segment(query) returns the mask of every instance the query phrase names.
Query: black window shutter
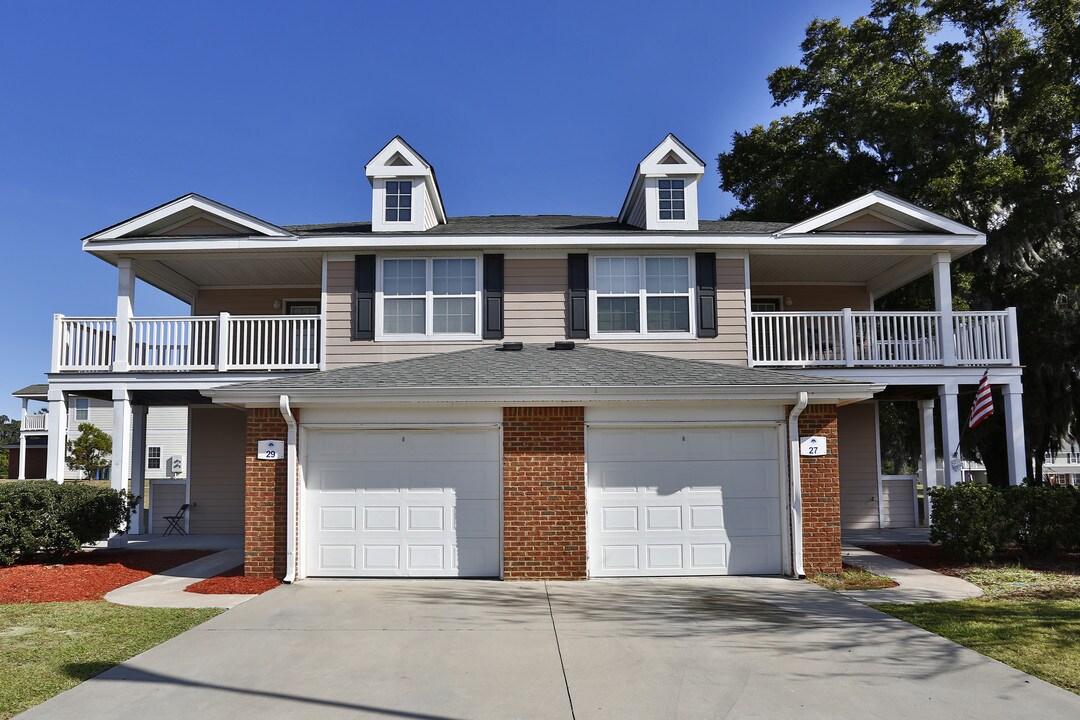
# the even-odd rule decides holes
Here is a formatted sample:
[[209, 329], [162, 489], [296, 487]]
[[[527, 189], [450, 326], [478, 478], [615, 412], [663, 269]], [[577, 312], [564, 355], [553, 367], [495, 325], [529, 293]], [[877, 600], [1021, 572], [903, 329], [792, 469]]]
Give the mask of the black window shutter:
[[375, 320], [375, 291], [376, 259], [375, 255], [356, 255], [355, 260], [355, 278], [354, 276], [352, 340], [374, 340]]
[[717, 317], [716, 260], [716, 253], [696, 253], [696, 293], [698, 306], [697, 317], [697, 336], [701, 338], [714, 338], [718, 336]]
[[504, 335], [504, 256], [500, 254], [483, 254], [483, 291], [482, 295], [483, 319], [483, 325], [482, 338], [487, 339], [502, 339]]
[[588, 254], [568, 254], [567, 328], [567, 337], [571, 339], [584, 339], [589, 337], [588, 314], [588, 291], [589, 287], [588, 276]]

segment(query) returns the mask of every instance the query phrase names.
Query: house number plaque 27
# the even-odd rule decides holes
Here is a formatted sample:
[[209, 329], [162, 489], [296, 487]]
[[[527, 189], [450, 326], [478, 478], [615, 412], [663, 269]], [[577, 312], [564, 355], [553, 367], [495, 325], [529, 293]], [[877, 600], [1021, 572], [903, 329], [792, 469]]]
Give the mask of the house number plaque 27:
[[823, 456], [828, 455], [827, 440], [825, 436], [804, 436], [800, 438], [800, 455], [805, 456]]

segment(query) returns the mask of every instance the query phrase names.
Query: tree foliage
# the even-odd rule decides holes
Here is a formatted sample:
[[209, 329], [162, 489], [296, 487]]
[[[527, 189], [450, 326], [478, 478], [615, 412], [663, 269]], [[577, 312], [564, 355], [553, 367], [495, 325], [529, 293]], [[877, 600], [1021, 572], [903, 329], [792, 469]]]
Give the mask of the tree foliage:
[[83, 473], [83, 479], [88, 479], [98, 472], [108, 467], [111, 462], [110, 457], [112, 450], [112, 437], [91, 423], [84, 422], [79, 424], [78, 428], [80, 435], [74, 439], [67, 441], [67, 454], [66, 461], [69, 468]]
[[[800, 65], [776, 69], [768, 78], [774, 103], [796, 110], [777, 121], [734, 134], [732, 149], [718, 157], [722, 188], [734, 194], [740, 204], [732, 218], [798, 221], [878, 188], [987, 232], [987, 249], [966, 257], [955, 266], [957, 306], [975, 309], [1018, 307], [1022, 360], [1025, 364], [1025, 422], [1031, 455], [1037, 458], [1080, 423], [1080, 210], [1080, 0], [875, 0], [868, 15], [846, 25], [837, 19], [813, 21], [807, 28]], [[910, 307], [925, 298], [930, 286], [923, 282], [884, 300]], [[994, 424], [986, 423], [971, 438], [981, 453], [991, 453]]]
[[[20, 435], [21, 422], [4, 415], [0, 415], [0, 446], [5, 445], [18, 443]], [[0, 449], [0, 478], [5, 478], [8, 476], [9, 464], [9, 453]]]

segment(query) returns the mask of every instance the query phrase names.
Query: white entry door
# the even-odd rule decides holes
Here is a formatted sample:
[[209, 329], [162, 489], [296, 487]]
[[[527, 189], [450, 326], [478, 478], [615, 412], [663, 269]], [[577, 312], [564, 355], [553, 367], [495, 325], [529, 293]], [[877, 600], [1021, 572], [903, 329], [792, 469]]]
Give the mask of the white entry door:
[[589, 566], [590, 576], [659, 576], [781, 573], [783, 569], [780, 442], [776, 427], [661, 427], [615, 428], [590, 426], [587, 433]]
[[311, 576], [338, 577], [359, 576], [380, 577], [488, 577], [500, 574], [500, 534], [499, 433], [493, 428], [346, 431], [316, 430], [306, 432], [306, 488], [304, 534], [306, 573]]

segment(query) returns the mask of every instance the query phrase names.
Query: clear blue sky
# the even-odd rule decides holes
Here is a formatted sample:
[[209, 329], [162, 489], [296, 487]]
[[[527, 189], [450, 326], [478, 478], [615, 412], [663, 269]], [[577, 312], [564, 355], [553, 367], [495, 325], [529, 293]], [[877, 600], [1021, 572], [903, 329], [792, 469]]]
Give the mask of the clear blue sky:
[[[852, 19], [868, 10], [869, 0], [761, 0], [757, 2], [439, 2], [206, 1], [162, 2], [3, 0], [0, 7], [0, 226], [3, 230], [5, 323], [0, 364], [0, 414], [18, 415], [12, 390], [43, 379], [48, 366], [52, 314], [113, 315], [115, 308], [116, 269], [80, 251], [79, 238], [192, 190], [278, 224], [370, 219], [370, 196], [362, 165], [392, 136], [400, 133], [436, 167], [449, 215], [563, 213], [612, 215], [617, 213], [635, 164], [670, 130], [710, 164], [700, 195], [702, 217], [720, 218], [732, 205], [719, 191], [714, 157], [729, 147], [731, 134], [779, 116], [767, 92], [766, 75], [777, 66], [798, 62], [804, 27], [816, 16]], [[143, 285], [136, 299], [137, 314], [187, 314], [187, 306]]]

